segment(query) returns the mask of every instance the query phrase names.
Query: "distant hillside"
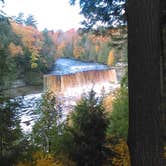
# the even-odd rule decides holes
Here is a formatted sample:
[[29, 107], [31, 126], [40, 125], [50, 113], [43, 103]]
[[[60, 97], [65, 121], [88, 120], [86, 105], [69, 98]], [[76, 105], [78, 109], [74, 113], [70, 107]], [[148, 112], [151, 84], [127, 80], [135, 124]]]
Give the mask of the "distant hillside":
[[[21, 80], [19, 82], [23, 81], [25, 85], [42, 85], [43, 81], [43, 74], [48, 72], [51, 68], [55, 60], [60, 57], [70, 57], [78, 59], [85, 61], [97, 62], [110, 65], [110, 66], [114, 65], [118, 62], [127, 62], [127, 30], [125, 26], [119, 29], [111, 28], [113, 29], [104, 29], [101, 34], [100, 31], [97, 33], [93, 31], [86, 33], [82, 34], [79, 30], [71, 29], [65, 32], [60, 30], [55, 32], [46, 29], [41, 32], [34, 26], [28, 26], [22, 23], [23, 22], [17, 23], [12, 20], [8, 21], [8, 17], [0, 21], [0, 49], [7, 54], [3, 64], [6, 64], [6, 68], [9, 68], [4, 72], [7, 73], [3, 76], [2, 81], [4, 78], [4, 84], [0, 86], [4, 87], [8, 87], [14, 80]], [[1, 59], [5, 57], [2, 53], [1, 55]]]

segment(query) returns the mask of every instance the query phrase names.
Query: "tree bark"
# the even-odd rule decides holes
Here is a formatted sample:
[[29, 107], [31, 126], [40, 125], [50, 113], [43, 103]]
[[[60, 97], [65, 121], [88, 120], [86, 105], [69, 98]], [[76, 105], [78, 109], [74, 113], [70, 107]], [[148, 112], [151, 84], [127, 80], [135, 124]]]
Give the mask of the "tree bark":
[[162, 124], [162, 111], [160, 106], [161, 102], [161, 88], [160, 55], [160, 14], [159, 0], [128, 0], [128, 42], [128, 67], [129, 89], [129, 125], [128, 142], [131, 158], [131, 166], [164, 166], [163, 156], [162, 151], [162, 137], [161, 139], [162, 132], [161, 128]]

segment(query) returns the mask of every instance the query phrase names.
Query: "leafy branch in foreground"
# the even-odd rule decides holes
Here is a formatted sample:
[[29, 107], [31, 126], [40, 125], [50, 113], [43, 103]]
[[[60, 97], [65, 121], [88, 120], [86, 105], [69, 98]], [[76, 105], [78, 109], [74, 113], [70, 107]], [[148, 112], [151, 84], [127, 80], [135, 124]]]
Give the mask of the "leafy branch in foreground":
[[[89, 30], [97, 24], [101, 25], [101, 23], [108, 26], [115, 25], [121, 25], [125, 23], [126, 21], [125, 4], [125, 0], [108, 0], [106, 1], [102, 0], [94, 1], [80, 0], [78, 1], [81, 9], [81, 11], [80, 13], [84, 15], [85, 19], [82, 23], [84, 25], [85, 29]], [[78, 0], [70, 0], [70, 4], [73, 5], [75, 5], [77, 1]]]

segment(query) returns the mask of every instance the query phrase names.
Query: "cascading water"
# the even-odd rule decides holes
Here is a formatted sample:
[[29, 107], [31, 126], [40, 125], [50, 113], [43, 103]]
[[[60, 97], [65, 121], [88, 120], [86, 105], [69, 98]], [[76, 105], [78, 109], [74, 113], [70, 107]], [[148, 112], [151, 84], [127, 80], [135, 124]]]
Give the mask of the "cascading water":
[[96, 92], [100, 92], [103, 88], [104, 89], [108, 92], [109, 88], [117, 83], [117, 79], [115, 69], [112, 69], [105, 65], [99, 64], [98, 63], [84, 62], [77, 60], [70, 59], [66, 58], [61, 58], [56, 61], [52, 71], [48, 74], [44, 76], [44, 90], [45, 90], [49, 89], [57, 95], [70, 96], [79, 96], [83, 93], [87, 92], [93, 88]]
[[[109, 68], [108, 66], [96, 63], [88, 62], [84, 62], [77, 60], [66, 58], [61, 58], [57, 60], [56, 61], [52, 69], [49, 74], [44, 75], [44, 90], [48, 89], [52, 91], [56, 95], [57, 99], [63, 106], [63, 117], [66, 117], [69, 111], [71, 111], [76, 103], [77, 100], [80, 99], [81, 95], [93, 89], [97, 94], [101, 94], [101, 90], [102, 92], [103, 88], [105, 93], [110, 92], [110, 91], [115, 89], [115, 88], [120, 85], [117, 83], [117, 79], [115, 69]], [[34, 101], [38, 101], [41, 100], [41, 94], [30, 94], [32, 95], [25, 96], [25, 99], [21, 115], [22, 128], [26, 131], [30, 131], [32, 127], [37, 116], [33, 112], [35, 105]]]

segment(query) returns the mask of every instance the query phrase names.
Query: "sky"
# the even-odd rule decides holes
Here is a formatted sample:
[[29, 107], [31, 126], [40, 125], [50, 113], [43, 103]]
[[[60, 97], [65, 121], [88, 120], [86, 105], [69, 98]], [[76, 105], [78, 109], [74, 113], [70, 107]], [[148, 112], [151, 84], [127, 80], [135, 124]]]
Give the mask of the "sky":
[[76, 6], [70, 6], [69, 1], [70, 0], [5, 0], [5, 4], [3, 8], [3, 11], [7, 13], [8, 16], [18, 16], [18, 13], [22, 12], [27, 16], [31, 13], [37, 21], [37, 26], [39, 30], [44, 30], [42, 29], [46, 28], [50, 30], [55, 30], [55, 31], [60, 29], [64, 31], [66, 31], [72, 28], [76, 29], [80, 27], [80, 23], [83, 19], [83, 16], [79, 15], [80, 10], [78, 5]]

